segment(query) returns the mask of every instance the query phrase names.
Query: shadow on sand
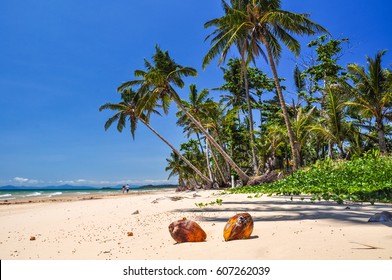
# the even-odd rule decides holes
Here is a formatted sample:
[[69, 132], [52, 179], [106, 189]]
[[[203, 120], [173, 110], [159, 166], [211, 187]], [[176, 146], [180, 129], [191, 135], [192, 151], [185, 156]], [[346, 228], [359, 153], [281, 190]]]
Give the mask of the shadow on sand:
[[[381, 211], [386, 208], [390, 208], [390, 206], [382, 205], [364, 206], [360, 204], [346, 204], [342, 205], [331, 202], [322, 201], [320, 202], [298, 201], [259, 201], [251, 200], [231, 202], [223, 202], [221, 206], [217, 206], [197, 208], [179, 209], [172, 210], [173, 212], [206, 213], [217, 213], [216, 217], [200, 217], [201, 220], [209, 222], [226, 222], [234, 213], [247, 212], [252, 212], [253, 220], [257, 222], [286, 221], [321, 220], [326, 219], [330, 219], [342, 221], [355, 224], [367, 224], [370, 217], [374, 214]], [[386, 226], [392, 227], [392, 223], [382, 223]], [[381, 224], [379, 223], [368, 223], [371, 224]]]

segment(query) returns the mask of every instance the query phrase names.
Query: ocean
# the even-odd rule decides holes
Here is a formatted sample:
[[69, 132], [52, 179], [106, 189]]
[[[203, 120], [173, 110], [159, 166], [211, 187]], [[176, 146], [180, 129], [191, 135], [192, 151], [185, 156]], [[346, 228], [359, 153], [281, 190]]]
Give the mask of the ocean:
[[[51, 198], [64, 196], [68, 196], [93, 195], [106, 195], [122, 193], [122, 189], [117, 188], [87, 189], [45, 189], [35, 188], [27, 190], [26, 189], [16, 190], [0, 190], [0, 201], [9, 201], [22, 199], [37, 198]], [[169, 187], [156, 187], [152, 186], [150, 187], [134, 188], [130, 188], [129, 191], [130, 193], [135, 192], [141, 192], [155, 190], [160, 190], [169, 189]]]

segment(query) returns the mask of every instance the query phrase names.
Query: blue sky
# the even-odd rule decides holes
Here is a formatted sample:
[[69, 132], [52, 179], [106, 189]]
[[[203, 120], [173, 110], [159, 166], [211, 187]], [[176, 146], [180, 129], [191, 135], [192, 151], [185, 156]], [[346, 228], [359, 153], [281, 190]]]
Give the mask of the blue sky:
[[[203, 40], [212, 30], [204, 29], [203, 24], [208, 20], [222, 15], [220, 0], [207, 0], [191, 1], [185, 0], [147, 1], [123, 0], [1, 0], [0, 16], [0, 185], [12, 184], [21, 185], [58, 185], [63, 184], [109, 186], [126, 182], [139, 184], [167, 182], [168, 173], [164, 171], [170, 149], [140, 123], [133, 141], [129, 132], [118, 133], [114, 126], [105, 133], [103, 125], [112, 112], [99, 112], [98, 108], [105, 102], [119, 102], [116, 89], [123, 81], [131, 80], [134, 69], [143, 69], [143, 58], [151, 59], [156, 44], [168, 52], [179, 64], [196, 68], [199, 72], [198, 77], [186, 79], [186, 87], [178, 91], [183, 98], [187, 97], [189, 84], [196, 82], [198, 89], [218, 87], [222, 84], [222, 73], [214, 60], [203, 72], [201, 68], [202, 59], [210, 45]], [[392, 48], [391, 24], [392, 2], [388, 0], [369, 1], [365, 0], [348, 1], [328, 0], [283, 0], [283, 9], [301, 13], [311, 13], [311, 19], [323, 25], [337, 38], [350, 38], [350, 46], [342, 60], [343, 65], [349, 62], [365, 64], [365, 55], [373, 56], [378, 50]], [[174, 103], [169, 116], [153, 118], [150, 123], [178, 148], [183, 139], [182, 130], [175, 125], [175, 108]], [[290, 80], [296, 58], [287, 52], [282, 55], [278, 70], [281, 77], [287, 77], [287, 100], [295, 96], [289, 92], [293, 86]], [[313, 38], [302, 38], [304, 55], [310, 52], [305, 45]], [[392, 49], [384, 58], [385, 66], [391, 65]], [[268, 73], [268, 66], [260, 59], [257, 65]], [[212, 96], [220, 96], [215, 91]]]

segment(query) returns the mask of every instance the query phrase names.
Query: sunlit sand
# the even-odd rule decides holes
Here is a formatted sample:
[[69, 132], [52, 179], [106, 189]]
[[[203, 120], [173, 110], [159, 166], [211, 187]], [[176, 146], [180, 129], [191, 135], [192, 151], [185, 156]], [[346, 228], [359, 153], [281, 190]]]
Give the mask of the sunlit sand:
[[[218, 191], [204, 191], [177, 193], [172, 190], [113, 196], [67, 198], [18, 204], [0, 205], [0, 259], [7, 260], [51, 259], [66, 260], [133, 259], [144, 260], [161, 259], [170, 260], [181, 259], [185, 260], [196, 259], [318, 259], [331, 260], [352, 259], [375, 260], [392, 258], [392, 240], [391, 225], [378, 223], [367, 223], [368, 219], [375, 213], [392, 209], [390, 204], [347, 204], [341, 205], [331, 202], [318, 202], [314, 203], [294, 197], [273, 197], [249, 198], [245, 195], [217, 195]], [[177, 244], [170, 235], [168, 228], [170, 223], [184, 217], [197, 222], [207, 234], [206, 242]], [[225, 242], [223, 238], [223, 229], [228, 219], [235, 214], [246, 211], [252, 215], [254, 222], [254, 229], [250, 239]], [[224, 204], [208, 205], [220, 198]], [[199, 207], [195, 204], [209, 206]]]

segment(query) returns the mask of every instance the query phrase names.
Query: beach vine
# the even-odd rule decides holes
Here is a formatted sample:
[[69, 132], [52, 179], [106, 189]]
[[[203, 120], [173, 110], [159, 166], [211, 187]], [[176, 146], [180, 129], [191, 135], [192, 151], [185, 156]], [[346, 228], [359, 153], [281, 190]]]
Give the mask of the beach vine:
[[308, 168], [292, 174], [281, 180], [272, 183], [238, 188], [227, 190], [231, 193], [245, 193], [259, 195], [261, 194], [293, 196], [300, 195], [311, 195], [311, 201], [331, 200], [341, 204], [346, 201], [363, 202], [369, 202], [373, 204], [376, 202], [392, 203], [392, 156], [379, 157], [378, 152], [367, 153], [364, 157], [359, 157], [350, 161], [342, 160], [336, 161], [328, 160], [320, 161]]
[[216, 205], [221, 206], [223, 204], [223, 200], [221, 199], [217, 199], [214, 201], [212, 201], [208, 203], [195, 203], [196, 206], [200, 208], [206, 207], [208, 206], [212, 206]]

